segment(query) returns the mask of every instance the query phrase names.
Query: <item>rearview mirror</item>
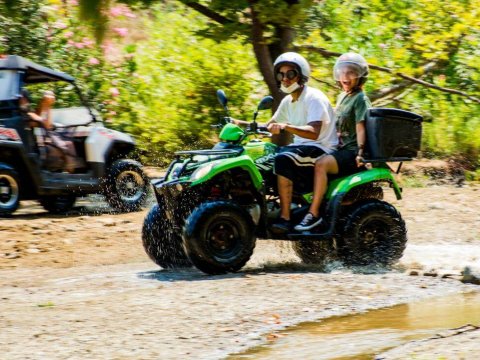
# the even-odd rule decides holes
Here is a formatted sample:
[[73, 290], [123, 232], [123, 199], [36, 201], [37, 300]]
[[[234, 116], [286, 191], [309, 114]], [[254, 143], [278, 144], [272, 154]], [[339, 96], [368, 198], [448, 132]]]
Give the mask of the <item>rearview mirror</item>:
[[225, 108], [227, 107], [228, 100], [224, 91], [222, 90], [217, 90], [217, 98], [221, 105]]
[[260, 102], [257, 108], [257, 110], [263, 110], [272, 108], [274, 100], [272, 96], [265, 96]]

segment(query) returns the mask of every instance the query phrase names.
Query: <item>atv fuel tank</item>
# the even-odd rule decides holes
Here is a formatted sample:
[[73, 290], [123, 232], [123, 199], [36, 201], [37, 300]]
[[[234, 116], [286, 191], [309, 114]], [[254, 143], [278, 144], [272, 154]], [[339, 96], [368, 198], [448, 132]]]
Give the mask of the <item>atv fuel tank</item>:
[[262, 141], [257, 139], [254, 139], [245, 144], [245, 153], [254, 161], [261, 157], [271, 154], [275, 153], [276, 146], [273, 144], [269, 142]]

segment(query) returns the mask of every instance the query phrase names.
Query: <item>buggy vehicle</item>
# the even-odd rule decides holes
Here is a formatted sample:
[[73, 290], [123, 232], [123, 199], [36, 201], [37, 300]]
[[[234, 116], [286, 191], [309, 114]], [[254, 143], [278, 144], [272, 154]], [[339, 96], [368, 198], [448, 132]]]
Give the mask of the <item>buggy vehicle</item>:
[[[126, 134], [106, 128], [85, 100], [73, 77], [67, 74], [47, 68], [19, 56], [0, 56], [0, 216], [8, 216], [16, 211], [21, 200], [38, 200], [45, 209], [52, 213], [63, 213], [72, 208], [77, 197], [95, 193], [104, 194], [109, 204], [118, 211], [135, 211], [144, 206], [151, 185], [139, 161], [129, 158], [135, 149], [135, 143], [132, 137]], [[61, 160], [52, 161], [51, 156], [55, 149], [54, 142], [49, 141], [49, 133], [42, 129], [28, 127], [20, 108], [20, 95], [23, 89], [41, 83], [64, 84], [76, 92], [82, 106], [67, 108], [52, 109], [53, 120], [56, 127], [56, 132], [63, 133], [73, 144], [75, 151], [75, 167], [72, 173], [63, 172]]]
[[[224, 123], [220, 124], [219, 142], [211, 149], [178, 152], [163, 178], [153, 182], [157, 204], [151, 208], [144, 221], [142, 236], [145, 251], [154, 262], [166, 269], [194, 265], [207, 274], [219, 274], [238, 271], [245, 265], [252, 255], [257, 238], [291, 240], [295, 252], [304, 263], [324, 265], [329, 260], [336, 259], [348, 266], [363, 265], [390, 266], [402, 256], [407, 240], [406, 225], [399, 212], [390, 204], [382, 200], [385, 186], [392, 188], [397, 199], [401, 199], [401, 191], [387, 162], [399, 162], [398, 173], [402, 163], [416, 156], [420, 146], [422, 126], [422, 117], [413, 113], [396, 109], [373, 108], [368, 111], [366, 122], [367, 135], [366, 162], [373, 165], [347, 177], [331, 178], [321, 211], [324, 221], [316, 228], [303, 233], [277, 234], [270, 232], [270, 225], [279, 215], [279, 199], [272, 165], [278, 147], [270, 142], [270, 134], [256, 122], [258, 111], [272, 107], [273, 98], [267, 96], [260, 103], [249, 126], [244, 129], [230, 121], [226, 95], [219, 89], [217, 96], [227, 112]], [[291, 220], [299, 222], [306, 215], [313, 193], [294, 193]]]

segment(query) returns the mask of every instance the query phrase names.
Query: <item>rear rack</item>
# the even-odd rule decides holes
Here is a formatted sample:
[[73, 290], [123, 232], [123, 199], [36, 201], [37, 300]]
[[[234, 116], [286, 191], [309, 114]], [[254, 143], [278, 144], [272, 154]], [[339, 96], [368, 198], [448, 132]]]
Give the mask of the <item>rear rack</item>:
[[[373, 163], [371, 164], [380, 163], [385, 164], [385, 168], [386, 167], [390, 169], [393, 173], [399, 174], [400, 171], [404, 161], [412, 161], [413, 159], [414, 158], [406, 157], [393, 157], [391, 158], [384, 158], [368, 159], [364, 159], [363, 162], [366, 163]], [[398, 170], [394, 170], [387, 164], [386, 164], [388, 162], [399, 162], [397, 169]]]

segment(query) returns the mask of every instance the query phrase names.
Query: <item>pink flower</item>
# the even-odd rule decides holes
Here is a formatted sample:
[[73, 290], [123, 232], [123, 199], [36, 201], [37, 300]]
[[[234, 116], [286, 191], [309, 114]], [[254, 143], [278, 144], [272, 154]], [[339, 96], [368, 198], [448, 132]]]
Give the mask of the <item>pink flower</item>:
[[91, 57], [88, 62], [90, 63], [88, 64], [94, 65], [98, 65], [100, 62], [97, 58], [93, 57]]
[[124, 14], [124, 16], [131, 18], [136, 18], [136, 15], [132, 12], [130, 10], [126, 10]]
[[76, 48], [81, 49], [85, 47], [83, 43], [81, 42], [75, 42], [74, 45]]
[[69, 0], [68, 3], [73, 6], [77, 6], [78, 4], [78, 0]]
[[124, 14], [124, 7], [122, 6], [115, 6], [110, 9], [110, 14], [113, 18], [114, 17], [120, 16]]
[[107, 42], [104, 42], [101, 46], [102, 49], [106, 52], [112, 51], [114, 47], [113, 46], [111, 42], [109, 41], [105, 41]]
[[119, 35], [119, 36], [124, 37], [128, 34], [128, 29], [126, 28], [113, 28], [113, 31]]
[[115, 97], [119, 95], [120, 95], [120, 93], [118, 89], [114, 87], [112, 88], [110, 88], [110, 94]]
[[64, 22], [58, 21], [53, 24], [53, 26], [54, 28], [59, 29], [66, 29], [68, 26]]
[[64, 37], [68, 39], [69, 38], [73, 36], [73, 32], [71, 31], [66, 32], [64, 33]]
[[90, 48], [94, 45], [94, 42], [90, 39], [85, 37], [82, 41], [85, 46], [85, 47]]
[[379, 47], [382, 49], [386, 48], [388, 46], [386, 44], [382, 43], [378, 45], [380, 46]]

